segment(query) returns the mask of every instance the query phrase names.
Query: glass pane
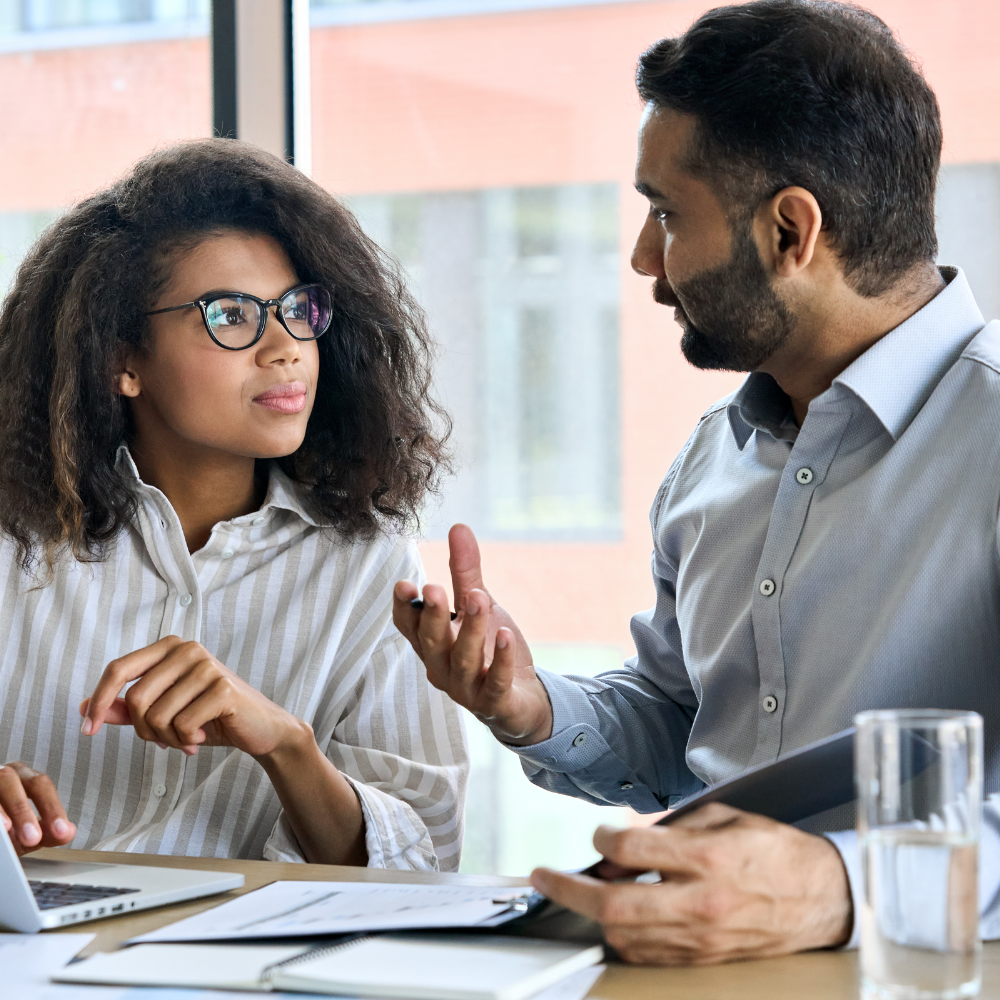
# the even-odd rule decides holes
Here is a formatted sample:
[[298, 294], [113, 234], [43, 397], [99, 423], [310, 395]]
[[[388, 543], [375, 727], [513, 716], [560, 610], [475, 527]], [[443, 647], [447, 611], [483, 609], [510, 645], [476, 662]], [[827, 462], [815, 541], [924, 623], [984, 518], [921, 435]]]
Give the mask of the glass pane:
[[0, 118], [4, 123], [6, 156], [0, 157], [0, 296], [6, 290], [24, 250], [59, 211], [111, 182], [146, 152], [181, 139], [211, 134], [209, 34], [209, 0], [0, 0]]
[[[697, 373], [682, 360], [672, 319], [649, 298], [649, 281], [631, 275], [627, 258], [646, 209], [631, 187], [639, 108], [632, 82], [637, 55], [651, 42], [695, 13], [668, 2], [550, 3], [513, 0], [394, 0], [355, 2], [314, 3], [312, 41], [313, 177], [346, 198], [371, 236], [400, 261], [425, 309], [440, 349], [436, 389], [453, 416], [458, 470], [427, 514], [422, 552], [431, 580], [448, 582], [446, 529], [458, 520], [472, 525], [481, 541], [487, 585], [522, 626], [539, 665], [566, 673], [591, 674], [618, 667], [631, 652], [630, 615], [652, 604], [648, 511], [661, 478], [705, 407], [739, 383], [740, 376]], [[597, 823], [637, 821], [624, 812], [536, 789], [523, 777], [518, 760], [469, 718], [473, 759], [464, 870], [521, 874], [542, 863], [571, 868], [593, 860], [592, 833]]]

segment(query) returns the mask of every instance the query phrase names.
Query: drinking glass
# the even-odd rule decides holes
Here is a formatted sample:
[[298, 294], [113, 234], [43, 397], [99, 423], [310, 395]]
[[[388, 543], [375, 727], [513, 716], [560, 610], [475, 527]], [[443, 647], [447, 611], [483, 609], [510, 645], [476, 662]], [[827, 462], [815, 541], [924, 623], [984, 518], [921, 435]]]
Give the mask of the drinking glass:
[[858, 801], [857, 824], [864, 882], [860, 916], [862, 992], [864, 997], [916, 1000], [948, 1000], [978, 995], [981, 981], [981, 946], [978, 923], [978, 864], [983, 785], [982, 769], [983, 753], [982, 717], [976, 713], [932, 710], [887, 710], [864, 712], [856, 716], [855, 765]]

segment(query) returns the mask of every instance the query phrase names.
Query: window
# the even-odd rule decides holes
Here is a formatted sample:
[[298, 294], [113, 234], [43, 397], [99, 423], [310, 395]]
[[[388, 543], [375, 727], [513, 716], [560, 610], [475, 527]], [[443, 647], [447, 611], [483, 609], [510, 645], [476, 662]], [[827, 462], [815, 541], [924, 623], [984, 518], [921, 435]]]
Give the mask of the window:
[[986, 320], [1000, 317], [1000, 163], [945, 164], [939, 178], [936, 206], [940, 263], [959, 266], [963, 269]]
[[372, 237], [404, 264], [428, 314], [434, 335], [443, 348], [438, 377], [440, 395], [454, 418], [454, 442], [461, 471], [448, 488], [443, 508], [431, 512], [430, 533], [441, 536], [454, 521], [469, 521], [488, 538], [615, 538], [620, 528], [618, 385], [618, 189], [614, 184], [582, 184], [465, 192], [358, 196], [350, 201]]

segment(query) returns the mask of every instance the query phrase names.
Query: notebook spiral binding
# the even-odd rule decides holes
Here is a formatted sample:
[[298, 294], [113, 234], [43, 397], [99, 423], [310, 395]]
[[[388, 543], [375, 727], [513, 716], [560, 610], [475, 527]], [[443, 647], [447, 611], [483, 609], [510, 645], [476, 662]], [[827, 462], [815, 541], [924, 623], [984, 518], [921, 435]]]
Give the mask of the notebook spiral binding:
[[351, 935], [333, 944], [319, 946], [266, 967], [261, 974], [261, 982], [270, 982], [275, 972], [280, 969], [285, 969], [298, 963], [334, 953], [371, 939], [377, 935], [368, 933]]

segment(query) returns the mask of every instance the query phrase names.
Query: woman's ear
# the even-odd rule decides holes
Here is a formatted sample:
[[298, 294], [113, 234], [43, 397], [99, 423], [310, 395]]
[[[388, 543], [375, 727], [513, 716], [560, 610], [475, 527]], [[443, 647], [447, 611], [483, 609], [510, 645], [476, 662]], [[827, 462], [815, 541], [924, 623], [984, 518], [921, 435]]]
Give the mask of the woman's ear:
[[117, 390], [121, 395], [134, 398], [141, 394], [141, 380], [136, 370], [130, 363], [130, 359], [126, 359], [122, 370], [117, 377]]

